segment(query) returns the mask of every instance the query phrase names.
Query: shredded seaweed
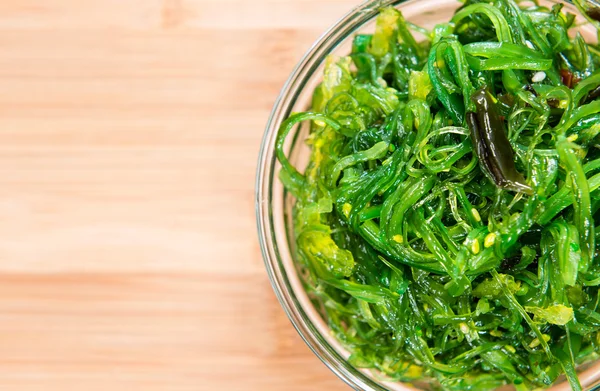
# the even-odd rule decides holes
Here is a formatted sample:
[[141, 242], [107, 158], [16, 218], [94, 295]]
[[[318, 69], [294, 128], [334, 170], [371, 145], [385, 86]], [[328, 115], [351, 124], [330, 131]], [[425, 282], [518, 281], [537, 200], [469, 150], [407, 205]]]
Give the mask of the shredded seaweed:
[[[323, 314], [337, 338], [351, 353], [350, 362], [357, 367], [373, 368], [393, 380], [409, 382], [434, 378], [443, 390], [490, 390], [512, 383], [518, 391], [548, 387], [564, 374], [574, 390], [582, 389], [576, 374], [577, 365], [599, 357], [600, 341], [598, 229], [594, 222], [600, 219], [600, 49], [575, 33], [576, 19], [559, 5], [549, 8], [529, 3], [523, 6], [510, 0], [479, 1], [467, 0], [450, 21], [429, 31], [406, 22], [398, 9], [382, 8], [373, 34], [356, 35], [348, 57], [327, 59], [322, 83], [315, 89], [310, 112], [291, 115], [281, 127], [275, 148], [282, 167], [280, 179], [295, 198], [294, 225], [298, 262], [306, 272], [305, 285], [311, 296], [322, 304]], [[310, 161], [302, 173], [286, 157], [284, 146], [287, 135], [303, 121], [309, 128]], [[591, 21], [597, 23], [599, 12], [577, 3]]]

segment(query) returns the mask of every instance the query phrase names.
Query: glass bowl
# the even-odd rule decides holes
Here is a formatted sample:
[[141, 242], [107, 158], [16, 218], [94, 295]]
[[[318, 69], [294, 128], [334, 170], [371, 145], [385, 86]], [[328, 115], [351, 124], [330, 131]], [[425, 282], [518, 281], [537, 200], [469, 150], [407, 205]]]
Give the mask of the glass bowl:
[[[301, 272], [294, 260], [294, 239], [292, 217], [293, 198], [284, 189], [278, 178], [280, 167], [275, 157], [274, 146], [278, 130], [281, 124], [291, 113], [305, 111], [310, 105], [313, 90], [321, 80], [324, 62], [327, 54], [346, 55], [351, 51], [352, 37], [359, 32], [373, 32], [374, 22], [380, 8], [387, 6], [394, 6], [401, 10], [406, 20], [429, 29], [436, 24], [448, 21], [461, 3], [455, 0], [370, 0], [357, 7], [343, 17], [315, 42], [292, 72], [276, 101], [268, 122], [260, 151], [256, 183], [256, 212], [260, 245], [268, 274], [275, 293], [292, 324], [315, 355], [341, 379], [353, 388], [359, 390], [402, 390], [429, 389], [428, 384], [404, 384], [386, 381], [381, 374], [353, 367], [347, 360], [349, 354], [334, 337], [318, 311], [316, 303], [311, 301], [303, 287]], [[286, 140], [289, 159], [295, 167], [304, 167], [308, 161], [309, 149], [304, 142], [308, 129], [300, 125]], [[580, 379], [586, 390], [600, 390], [600, 362], [585, 366], [580, 372]], [[583, 23], [578, 29], [587, 40], [597, 41], [595, 28]], [[571, 3], [565, 3], [565, 9], [578, 16], [578, 23], [585, 21]], [[567, 382], [560, 382], [549, 389], [555, 391], [571, 389]], [[541, 5], [552, 5], [560, 1], [542, 0]]]

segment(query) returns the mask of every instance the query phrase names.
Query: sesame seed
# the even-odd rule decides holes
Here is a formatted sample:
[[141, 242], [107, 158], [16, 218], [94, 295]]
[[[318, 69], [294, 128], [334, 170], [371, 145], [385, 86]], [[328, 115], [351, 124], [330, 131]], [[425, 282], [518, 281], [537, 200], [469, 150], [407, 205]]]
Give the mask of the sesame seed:
[[488, 248], [492, 246], [495, 242], [496, 238], [496, 234], [494, 233], [490, 233], [485, 237], [484, 242], [484, 247]]
[[480, 222], [481, 220], [481, 218], [479, 213], [476, 208], [472, 208], [471, 211], [472, 214], [474, 218], [477, 222]]
[[546, 77], [546, 73], [542, 71], [539, 71], [534, 74], [532, 78], [532, 82], [537, 83], [542, 82]]
[[472, 244], [471, 249], [474, 254], [478, 254], [480, 251], [480, 245], [478, 240], [476, 239], [475, 239]]
[[352, 209], [352, 207], [349, 203], [345, 203], [342, 207], [342, 211], [346, 217], [350, 217], [349, 216]]

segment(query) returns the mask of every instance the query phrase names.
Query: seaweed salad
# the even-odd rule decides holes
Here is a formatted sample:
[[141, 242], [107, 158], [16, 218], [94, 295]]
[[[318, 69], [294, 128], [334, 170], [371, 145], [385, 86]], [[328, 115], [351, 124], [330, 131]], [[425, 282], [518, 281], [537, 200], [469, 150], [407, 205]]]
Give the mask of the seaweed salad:
[[[518, 390], [546, 388], [564, 375], [573, 390], [582, 390], [575, 368], [600, 356], [600, 262], [598, 243], [600, 212], [600, 49], [577, 32], [577, 23], [599, 23], [600, 9], [576, 5], [588, 21], [577, 19], [560, 4], [550, 7], [511, 0], [465, 1], [449, 21], [430, 30], [408, 23], [396, 8], [381, 9], [373, 33], [355, 35], [349, 56], [327, 59], [321, 84], [314, 90], [310, 111], [290, 115], [279, 130], [275, 151], [281, 166], [280, 179], [294, 198], [294, 228], [296, 255], [310, 296], [317, 299], [333, 334], [350, 352], [349, 362], [356, 367], [373, 369], [394, 381], [410, 382], [431, 378], [441, 390], [492, 390], [509, 384]], [[301, 123], [309, 127], [310, 159], [306, 167], [296, 167], [288, 160], [284, 146], [287, 135]]]

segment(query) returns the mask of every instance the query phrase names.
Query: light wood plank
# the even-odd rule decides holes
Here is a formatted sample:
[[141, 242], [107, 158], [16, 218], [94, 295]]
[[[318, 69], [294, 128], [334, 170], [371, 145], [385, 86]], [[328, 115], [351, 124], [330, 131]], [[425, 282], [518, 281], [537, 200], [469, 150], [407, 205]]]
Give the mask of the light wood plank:
[[234, 0], [107, 0], [100, 2], [69, 0], [47, 0], [43, 2], [36, 0], [5, 1], [0, 4], [0, 29], [6, 28], [16, 30], [47, 29], [58, 29], [82, 31], [96, 29], [143, 30], [160, 28], [165, 29], [186, 29], [209, 28], [219, 31], [229, 29], [244, 31], [252, 29], [298, 29], [315, 28], [322, 30], [332, 24], [340, 17], [360, 3], [346, 0], [262, 0], [256, 1]]
[[0, 388], [12, 390], [87, 390], [126, 389], [163, 390], [247, 390], [309, 390], [316, 386], [332, 390], [341, 389], [340, 384], [324, 366], [318, 364], [297, 336], [277, 304], [272, 299], [272, 293], [264, 276], [250, 278], [225, 274], [179, 274], [147, 275], [81, 274], [34, 276], [5, 274], [0, 285], [0, 346], [3, 353], [0, 357]]

